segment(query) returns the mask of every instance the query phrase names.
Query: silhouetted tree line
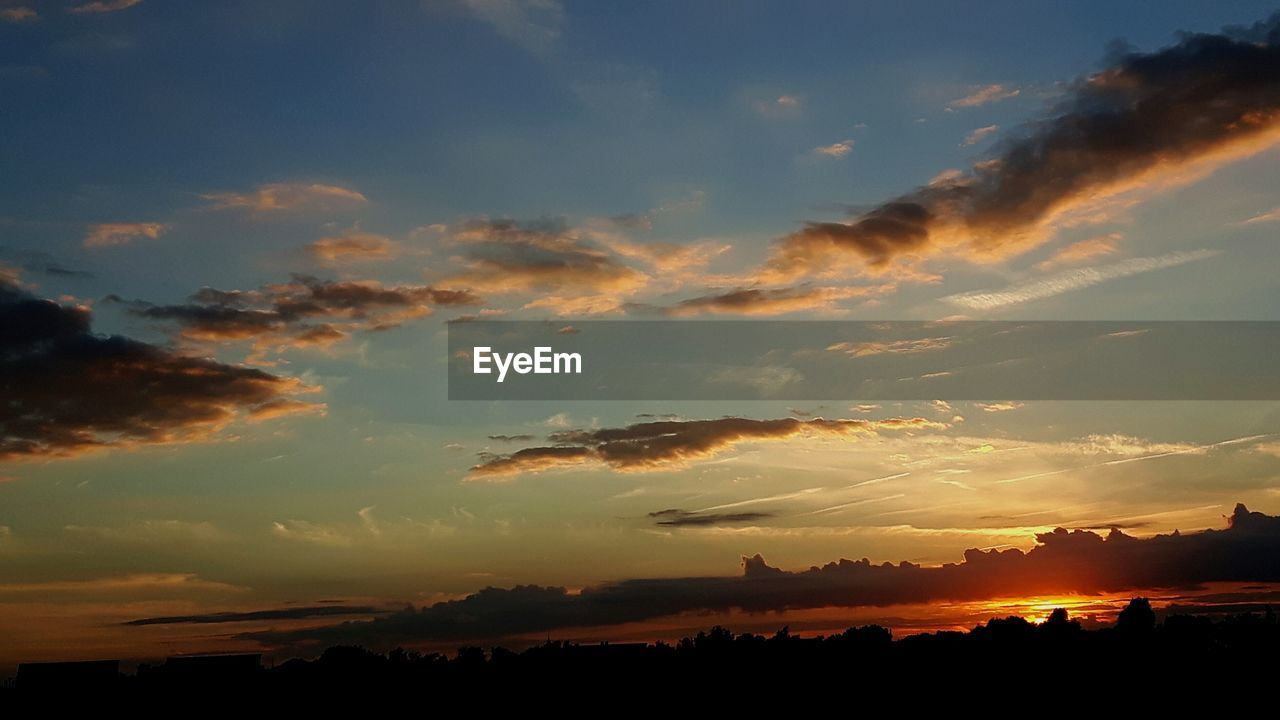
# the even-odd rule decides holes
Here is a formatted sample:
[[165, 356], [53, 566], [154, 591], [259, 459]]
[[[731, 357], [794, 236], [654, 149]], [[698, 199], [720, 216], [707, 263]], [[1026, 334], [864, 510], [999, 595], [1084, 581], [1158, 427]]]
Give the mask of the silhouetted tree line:
[[[741, 693], [766, 692], [794, 681], [799, 686], [840, 687], [855, 680], [860, 685], [956, 684], [996, 678], [1065, 679], [1085, 683], [1128, 683], [1130, 689], [1145, 687], [1141, 682], [1178, 683], [1183, 690], [1213, 691], [1216, 681], [1274, 683], [1280, 671], [1280, 626], [1270, 609], [1213, 619], [1200, 615], [1171, 615], [1160, 622], [1147, 599], [1132, 599], [1113, 626], [1089, 630], [1060, 608], [1039, 624], [1017, 617], [994, 619], [967, 632], [944, 631], [893, 639], [890, 629], [875, 625], [853, 627], [832, 636], [800, 637], [784, 628], [772, 635], [736, 634], [720, 625], [673, 643], [579, 643], [551, 641], [517, 652], [502, 648], [461, 647], [453, 656], [400, 649], [381, 654], [358, 646], [332, 646], [313, 660], [293, 659], [268, 669], [257, 664], [257, 656], [221, 657], [215, 662], [142, 665], [135, 675], [120, 675], [100, 692], [158, 694], [173, 690], [250, 689], [313, 698], [351, 690], [388, 692], [430, 690], [432, 697], [480, 698], [492, 703], [549, 691], [565, 698], [618, 692], [645, 701], [732, 686]], [[6, 692], [10, 697], [63, 687], [23, 688], [21, 670], [17, 687]]]

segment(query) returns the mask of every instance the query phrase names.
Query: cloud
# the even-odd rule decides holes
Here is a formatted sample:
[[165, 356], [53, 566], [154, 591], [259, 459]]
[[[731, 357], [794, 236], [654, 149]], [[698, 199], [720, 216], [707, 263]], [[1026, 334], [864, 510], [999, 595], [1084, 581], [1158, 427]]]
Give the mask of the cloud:
[[874, 421], [858, 419], [816, 419], [804, 420], [790, 418], [767, 420], [729, 417], [711, 420], [677, 420], [640, 423], [620, 428], [562, 431], [550, 435], [551, 446], [527, 448], [508, 455], [482, 455], [482, 462], [470, 469], [471, 478], [491, 478], [589, 464], [619, 471], [650, 471], [682, 466], [689, 462], [708, 458], [738, 443], [786, 439], [798, 436], [848, 437], [876, 433], [883, 430], [938, 429], [946, 426], [920, 418], [898, 418]]
[[639, 261], [665, 274], [675, 274], [703, 267], [715, 257], [728, 251], [732, 246], [722, 243], [698, 243], [687, 245], [662, 242], [636, 243], [619, 238], [605, 237], [598, 238], [601, 245], [621, 257]]
[[1036, 267], [1041, 270], [1047, 270], [1059, 265], [1076, 263], [1102, 256], [1115, 253], [1119, 242], [1124, 238], [1120, 233], [1112, 233], [1100, 236], [1076, 242], [1060, 249], [1048, 259], [1039, 263]]
[[189, 615], [151, 617], [138, 619], [121, 623], [126, 626], [136, 627], [158, 625], [199, 624], [218, 624], [275, 620], [296, 620], [323, 617], [385, 615], [388, 611], [368, 606], [323, 605], [294, 607], [238, 612], [223, 612]]
[[1117, 204], [1196, 180], [1220, 166], [1255, 154], [1280, 142], [1280, 33], [1273, 19], [1266, 43], [1238, 40], [1224, 35], [1188, 34], [1178, 44], [1149, 54], [1129, 54], [1113, 66], [1077, 83], [1053, 116], [1030, 125], [1003, 146], [998, 154], [958, 176], [941, 179], [875, 207], [850, 222], [814, 222], [780, 240], [758, 276], [771, 283], [790, 282], [801, 276], [840, 277], [850, 272], [885, 273], [935, 255], [954, 252], [974, 261], [1000, 259], [1040, 245], [1069, 223], [1105, 217]]
[[642, 213], [632, 213], [613, 216], [608, 220], [619, 227], [637, 230], [651, 230], [656, 219], [665, 216], [682, 214], [699, 211], [704, 207], [706, 199], [706, 192], [702, 190], [694, 190], [680, 199], [663, 203]]
[[1173, 454], [1196, 453], [1206, 451], [1209, 446], [1181, 443], [1159, 443], [1137, 437], [1112, 433], [1114, 434], [1091, 434], [1080, 439], [1059, 444], [1059, 451], [1082, 456], [1114, 456], [1125, 458], [1163, 456]]
[[293, 415], [306, 414], [326, 415], [327, 411], [326, 405], [321, 404], [304, 402], [289, 398], [280, 398], [257, 405], [248, 411], [247, 419], [252, 422], [260, 422]]
[[755, 613], [835, 607], [848, 608], [1075, 594], [1081, 595], [1191, 586], [1213, 582], [1280, 582], [1280, 519], [1236, 506], [1227, 529], [1136, 538], [1113, 528], [1106, 536], [1091, 531], [1059, 529], [1036, 535], [1032, 550], [965, 550], [962, 561], [931, 568], [907, 562], [874, 564], [869, 559], [840, 561], [793, 572], [769, 566], [760, 555], [742, 558], [742, 573], [735, 577], [687, 577], [631, 579], [588, 587], [574, 593], [562, 587], [523, 585], [507, 589], [489, 587], [468, 596], [367, 621], [300, 630], [251, 633], [243, 636], [270, 645], [355, 643], [387, 647], [410, 642], [495, 639], [540, 634], [568, 628], [619, 625], [687, 613], [724, 613], [733, 610]]
[[782, 288], [770, 289], [740, 289], [718, 294], [706, 295], [687, 299], [662, 309], [663, 314], [679, 317], [707, 314], [726, 314], [752, 316], [769, 316], [795, 312], [833, 309], [838, 301], [892, 292], [895, 286], [886, 284], [876, 286], [854, 287]]
[[1016, 97], [1020, 94], [1020, 90], [1016, 88], [1008, 88], [1000, 84], [991, 84], [974, 89], [970, 94], [951, 102], [948, 108], [964, 108], [975, 107]]
[[24, 6], [16, 6], [0, 9], [0, 19], [6, 22], [17, 23], [33, 21], [38, 19], [39, 15], [34, 9]]
[[700, 527], [750, 522], [773, 517], [773, 513], [759, 512], [720, 513], [693, 512], [677, 509], [666, 509], [649, 513], [649, 517], [654, 519], [657, 526], [672, 527], [684, 527], [689, 526]]
[[0, 459], [26, 459], [73, 455], [96, 449], [211, 439], [221, 428], [283, 398], [313, 389], [294, 379], [271, 375], [261, 371], [183, 355], [121, 336], [98, 336], [91, 331], [89, 310], [37, 298], [25, 289], [0, 281], [0, 360]]
[[829, 145], [816, 147], [812, 152], [818, 155], [834, 158], [841, 158], [851, 153], [854, 147], [855, 141], [851, 139], [847, 139]]
[[395, 245], [390, 239], [382, 235], [358, 231], [350, 231], [340, 235], [323, 237], [308, 245], [308, 252], [321, 261], [330, 264], [347, 260], [386, 260], [392, 257]]
[[90, 225], [83, 240], [83, 246], [87, 248], [114, 246], [127, 244], [137, 239], [157, 239], [170, 229], [168, 225], [151, 222], [138, 222], [134, 223], [110, 223]]
[[501, 36], [534, 53], [546, 53], [559, 41], [566, 18], [564, 10], [559, 0], [464, 0], [465, 5], [475, 17], [489, 25]]
[[994, 309], [1051, 297], [1099, 284], [1103, 282], [1147, 272], [1173, 267], [1216, 256], [1217, 252], [1209, 250], [1177, 252], [1155, 257], [1135, 258], [1108, 265], [1067, 270], [1043, 279], [1035, 280], [1001, 290], [967, 292], [944, 297], [942, 301], [976, 310]]
[[11, 284], [20, 285], [18, 278], [22, 270], [63, 278], [94, 278], [94, 273], [77, 268], [69, 267], [56, 257], [48, 253], [31, 249], [0, 246], [0, 277], [8, 280]]
[[377, 281], [329, 281], [306, 275], [294, 275], [291, 280], [248, 291], [205, 288], [194, 294], [186, 304], [158, 305], [141, 301], [126, 301], [111, 295], [106, 300], [124, 304], [132, 315], [159, 321], [176, 323], [183, 337], [200, 341], [231, 341], [254, 340], [283, 347], [305, 348], [325, 345], [345, 339], [351, 330], [381, 330], [431, 313], [436, 305], [449, 307], [480, 304], [481, 300], [470, 292], [437, 288], [433, 286], [386, 286]]
[[144, 593], [167, 593], [177, 591], [189, 591], [197, 593], [224, 592], [243, 592], [246, 588], [217, 581], [207, 580], [193, 573], [137, 573], [125, 575], [78, 580], [54, 580], [39, 582], [0, 583], [0, 595], [27, 593], [94, 593], [115, 592], [126, 593], [134, 597]]
[[143, 543], [170, 542], [186, 540], [209, 542], [224, 539], [225, 535], [211, 522], [193, 522], [178, 520], [144, 520], [122, 527], [92, 527], [68, 525], [63, 530], [69, 533], [91, 536], [107, 540]]
[[328, 547], [350, 547], [353, 543], [352, 537], [344, 532], [336, 529], [302, 520], [286, 520], [272, 522], [272, 533], [278, 537], [291, 540]]
[[562, 220], [542, 220], [522, 223], [510, 220], [477, 220], [464, 224], [455, 230], [453, 238], [464, 250], [454, 261], [466, 268], [463, 272], [447, 277], [445, 283], [482, 292], [507, 293], [542, 291], [544, 295], [528, 304], [526, 308], [551, 308], [563, 314], [609, 312], [620, 308], [626, 298], [651, 282], [649, 275], [623, 263], [618, 255], [594, 239], [598, 237], [589, 231], [568, 227]]
[[999, 130], [999, 125], [991, 125], [978, 128], [969, 133], [961, 144], [963, 147], [972, 146], [982, 141]]
[[368, 204], [368, 199], [361, 192], [339, 186], [324, 184], [290, 183], [271, 183], [257, 186], [254, 190], [245, 193], [223, 192], [204, 194], [202, 198], [211, 202], [214, 209], [242, 209], [257, 214], [268, 214], [286, 212], [336, 212], [349, 210]]
[[772, 119], [786, 117], [791, 117], [799, 114], [803, 107], [803, 102], [800, 97], [790, 94], [783, 94], [771, 99], [756, 100], [752, 105], [756, 112], [763, 117]]
[[948, 349], [953, 343], [953, 337], [934, 337], [886, 341], [842, 342], [829, 345], [825, 350], [844, 353], [851, 357], [864, 357], [887, 354], [911, 354]]
[[71, 7], [68, 11], [75, 14], [91, 13], [92, 14], [109, 13], [124, 10], [141, 4], [142, 0], [95, 0], [95, 1], [80, 5]]
[[1006, 412], [1016, 410], [1023, 407], [1023, 403], [1017, 402], [1005, 402], [981, 403], [976, 403], [976, 405], [985, 412], [991, 413]]
[[1239, 223], [1241, 225], [1252, 225], [1280, 221], [1280, 207], [1266, 212], [1255, 215]]

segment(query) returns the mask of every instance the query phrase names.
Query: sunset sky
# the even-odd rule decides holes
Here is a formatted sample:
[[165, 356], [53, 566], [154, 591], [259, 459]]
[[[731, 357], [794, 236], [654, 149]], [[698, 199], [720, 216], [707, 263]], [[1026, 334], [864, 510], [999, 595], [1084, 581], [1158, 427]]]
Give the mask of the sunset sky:
[[833, 629], [876, 620], [903, 631], [968, 626], [992, 613], [1042, 618], [1052, 604], [1106, 619], [1114, 604], [1142, 591], [1166, 605], [1280, 599], [1280, 568], [1250, 559], [1280, 548], [1279, 402], [1271, 401], [787, 401], [449, 401], [448, 320], [885, 320], [1280, 320], [1280, 31], [1274, 2], [1056, 3], [594, 3], [553, 0], [180, 2], [0, 0], [0, 674], [24, 660], [161, 657], [182, 652], [257, 648], [280, 657], [337, 641], [430, 647], [548, 637], [655, 639], [705, 627]]

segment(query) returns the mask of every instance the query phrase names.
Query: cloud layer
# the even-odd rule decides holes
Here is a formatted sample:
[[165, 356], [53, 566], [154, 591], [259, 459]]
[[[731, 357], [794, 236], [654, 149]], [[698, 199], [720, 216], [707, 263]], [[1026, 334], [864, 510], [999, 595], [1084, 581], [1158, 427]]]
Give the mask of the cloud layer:
[[469, 596], [364, 622], [286, 632], [257, 633], [249, 636], [266, 644], [361, 643], [383, 646], [414, 642], [501, 638], [580, 627], [616, 625], [693, 612], [771, 612], [829, 607], [859, 607], [1069, 594], [1090, 594], [1187, 586], [1213, 582], [1280, 582], [1280, 518], [1253, 512], [1238, 504], [1225, 529], [1138, 539], [1113, 528], [1106, 536], [1090, 531], [1061, 529], [1036, 535], [1037, 545], [1029, 551], [967, 549], [963, 562], [928, 568], [908, 562], [874, 564], [868, 560], [842, 560], [795, 573], [769, 566], [759, 554], [742, 560], [743, 573], [736, 577], [698, 577], [635, 579], [589, 587], [575, 594], [565, 588], [524, 585], [508, 589], [486, 588]]

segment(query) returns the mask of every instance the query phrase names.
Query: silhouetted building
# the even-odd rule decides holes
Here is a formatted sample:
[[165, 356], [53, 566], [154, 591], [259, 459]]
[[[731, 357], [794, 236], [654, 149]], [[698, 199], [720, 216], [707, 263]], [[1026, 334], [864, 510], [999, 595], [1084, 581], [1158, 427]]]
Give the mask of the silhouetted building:
[[21, 690], [45, 690], [98, 689], [107, 687], [117, 682], [120, 676], [118, 660], [96, 660], [92, 661], [81, 661], [25, 663], [19, 665], [14, 685]]
[[236, 654], [208, 654], [173, 656], [168, 658], [160, 670], [163, 675], [172, 680], [180, 682], [213, 682], [218, 683], [242, 681], [255, 677], [262, 672], [261, 653], [238, 653]]

